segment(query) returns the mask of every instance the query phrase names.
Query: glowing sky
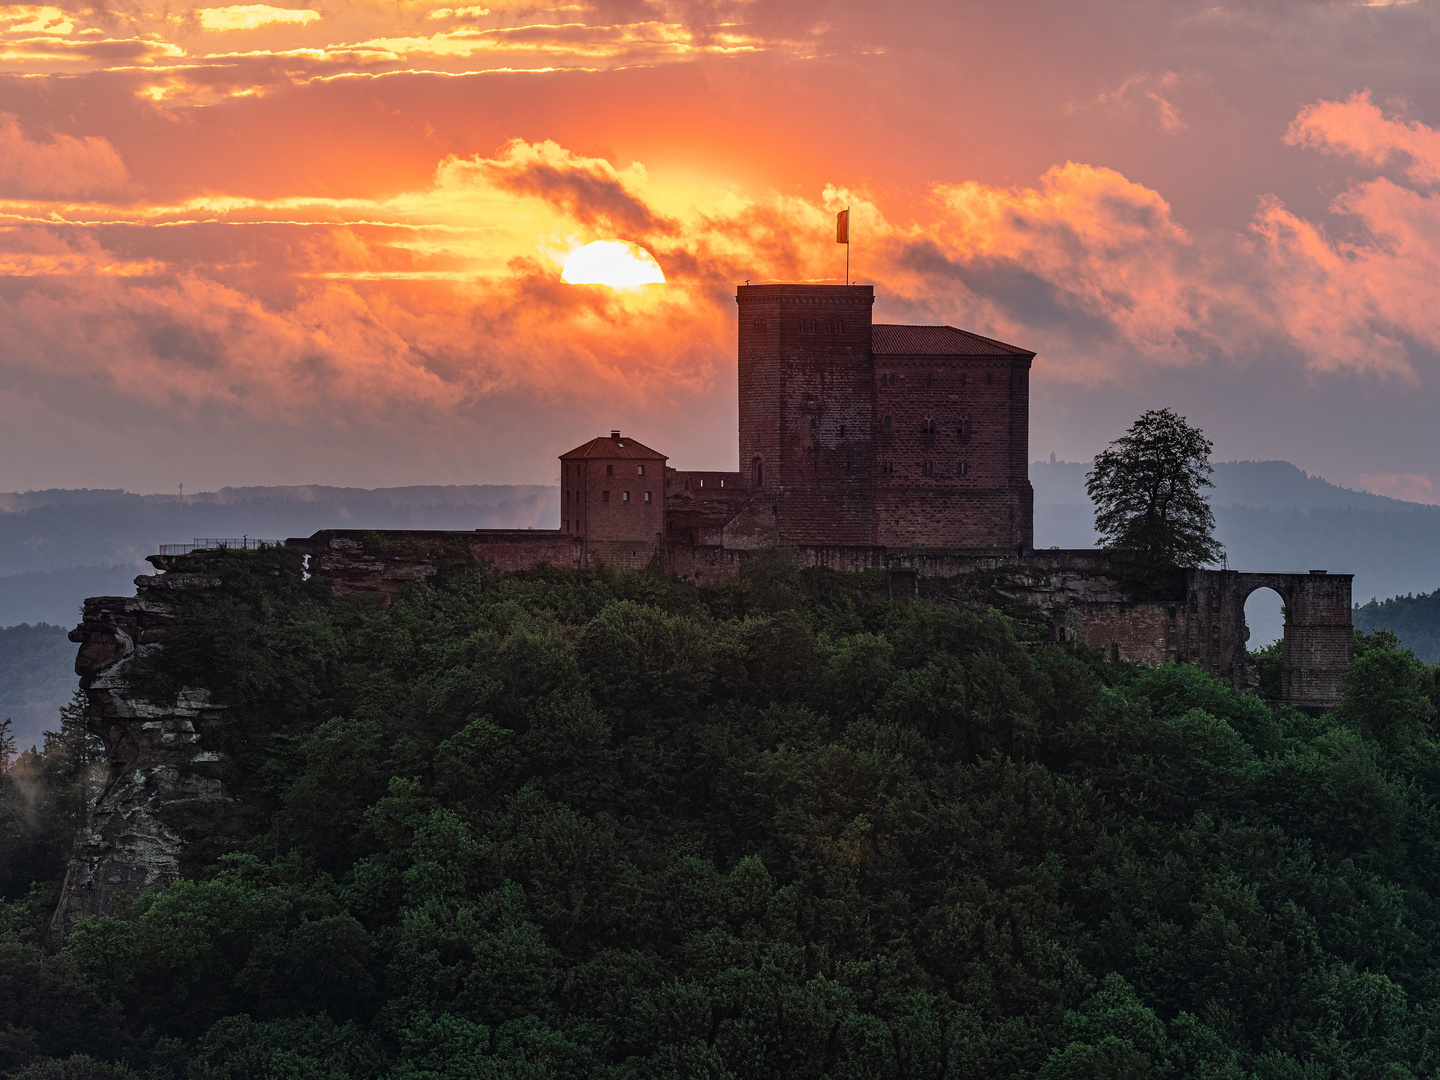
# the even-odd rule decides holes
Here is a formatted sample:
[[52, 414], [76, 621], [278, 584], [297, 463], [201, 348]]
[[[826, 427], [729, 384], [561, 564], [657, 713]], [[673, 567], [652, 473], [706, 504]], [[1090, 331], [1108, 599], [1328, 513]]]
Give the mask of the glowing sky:
[[[853, 277], [876, 283], [878, 321], [949, 322], [1035, 349], [1033, 454], [1086, 459], [1146, 407], [1172, 405], [1208, 431], [1221, 458], [1283, 457], [1338, 482], [1440, 502], [1440, 0], [1357, 3], [1062, 2], [930, 3], [597, 0], [593, 3], [444, 7], [419, 1], [185, 6], [130, 0], [111, 7], [0, 5], [0, 490], [81, 486], [160, 490], [271, 483], [553, 482], [557, 452], [618, 426], [691, 468], [735, 468], [734, 284], [747, 280], [839, 280], [845, 251], [833, 243], [833, 212], [852, 205]], [[571, 254], [594, 241], [622, 241], [646, 277], [648, 251], [666, 282], [619, 290], [561, 279]]]

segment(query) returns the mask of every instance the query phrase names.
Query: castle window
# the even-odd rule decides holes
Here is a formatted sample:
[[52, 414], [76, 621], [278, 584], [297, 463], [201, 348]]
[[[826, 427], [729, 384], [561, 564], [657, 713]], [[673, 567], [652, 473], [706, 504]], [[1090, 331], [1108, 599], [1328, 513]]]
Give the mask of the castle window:
[[993, 376], [991, 373], [987, 373], [986, 378], [986, 384], [990, 386], [993, 382]]
[[968, 461], [961, 461], [957, 468], [957, 475], [961, 477], [967, 476], [969, 471], [969, 465]]
[[926, 374], [925, 384], [927, 388], [934, 386], [933, 385], [933, 374]]
[[922, 433], [927, 434], [935, 434], [935, 422], [933, 418], [926, 417], [922, 422]]
[[610, 500], [610, 492], [607, 490], [602, 490], [601, 496], [601, 500], [602, 504], [608, 504]]
[[763, 488], [764, 482], [763, 461], [757, 456], [752, 463], [752, 483], [755, 488]]
[[934, 463], [930, 460], [926, 460], [922, 462], [922, 476], [930, 477], [934, 475]]
[[627, 490], [622, 492], [622, 503], [628, 504], [630, 501], [630, 492]]
[[645, 467], [642, 463], [642, 465], [637, 465], [637, 475], [645, 475]]
[[842, 423], [839, 427], [839, 436], [842, 440], [846, 438], [846, 425]]
[[652, 492], [648, 490], [644, 492], [644, 503], [649, 504], [652, 502]]
[[753, 326], [755, 333], [765, 333], [767, 328], [765, 320], [761, 319], [754, 320]]
[[960, 379], [960, 383], [962, 387], [966, 386], [967, 382], [967, 374], [962, 371]]
[[892, 429], [892, 416], [884, 416], [882, 422], [882, 429], [885, 434], [890, 434]]
[[614, 476], [614, 468], [613, 464], [606, 466], [606, 476]]
[[961, 418], [957, 424], [956, 434], [963, 437], [973, 434], [973, 422], [967, 418]]

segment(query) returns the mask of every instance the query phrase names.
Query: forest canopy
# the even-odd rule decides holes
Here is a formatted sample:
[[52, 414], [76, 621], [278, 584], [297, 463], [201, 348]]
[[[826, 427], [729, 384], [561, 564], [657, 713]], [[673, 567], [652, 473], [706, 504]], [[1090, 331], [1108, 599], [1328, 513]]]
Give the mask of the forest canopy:
[[[190, 594], [186, 627], [142, 680], [159, 699], [182, 684], [211, 686], [234, 715], [220, 744], [237, 804], [186, 855], [183, 877], [57, 939], [47, 929], [64, 866], [42, 846], [0, 910], [0, 1073], [25, 1080], [357, 1078], [1029, 1077], [1406, 1078], [1440, 1069], [1440, 753], [1435, 672], [1384, 634], [1361, 638], [1339, 711], [1318, 717], [1236, 693], [1193, 667], [1128, 668], [1042, 636], [1021, 619], [944, 600], [889, 603], [879, 581], [795, 570], [781, 555], [755, 564], [737, 586], [705, 592], [654, 574], [459, 573], [413, 587], [386, 611], [364, 597], [334, 597], [281, 551], [233, 559], [222, 588]], [[31, 765], [55, 754], [56, 821], [72, 810], [87, 751], [72, 722]], [[3, 827], [45, 832], [35, 817]]]
[[1372, 598], [1368, 603], [1354, 607], [1353, 618], [1356, 627], [1365, 631], [1388, 630], [1395, 634], [1399, 641], [1428, 663], [1440, 663], [1440, 589], [1430, 593], [1409, 594], [1378, 601]]

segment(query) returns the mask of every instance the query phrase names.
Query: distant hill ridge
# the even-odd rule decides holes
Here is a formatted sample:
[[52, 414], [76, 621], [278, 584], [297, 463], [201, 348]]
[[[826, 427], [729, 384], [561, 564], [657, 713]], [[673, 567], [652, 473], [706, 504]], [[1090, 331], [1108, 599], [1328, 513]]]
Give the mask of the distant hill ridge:
[[[213, 492], [139, 495], [117, 490], [52, 490], [0, 494], [0, 576], [84, 567], [122, 566], [146, 569], [142, 560], [162, 543], [184, 542], [196, 536], [256, 536], [281, 539], [331, 527], [447, 529], [557, 527], [558, 505], [554, 488], [542, 485], [451, 485], [366, 489], [303, 485], [229, 488]], [[7, 624], [2, 600], [0, 595], [0, 625]], [[38, 616], [14, 621], [37, 621]]]
[[[1344, 509], [1385, 512], [1420, 512], [1440, 515], [1440, 507], [1411, 502], [1343, 487], [1306, 472], [1287, 461], [1231, 461], [1214, 463], [1214, 488], [1209, 495], [1215, 508], [1234, 506], [1272, 510]], [[1037, 505], [1090, 504], [1085, 489], [1085, 477], [1091, 467], [1091, 462], [1037, 462], [1031, 464], [1030, 475]]]

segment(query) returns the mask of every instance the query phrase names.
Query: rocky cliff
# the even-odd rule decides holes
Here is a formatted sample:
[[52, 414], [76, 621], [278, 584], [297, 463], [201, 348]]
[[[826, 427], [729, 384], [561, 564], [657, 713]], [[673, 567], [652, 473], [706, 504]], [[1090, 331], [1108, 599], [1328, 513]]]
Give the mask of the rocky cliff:
[[164, 647], [164, 639], [178, 620], [171, 598], [176, 589], [211, 584], [201, 575], [185, 572], [185, 558], [154, 556], [151, 561], [166, 573], [136, 578], [136, 597], [99, 597], [86, 600], [81, 623], [69, 636], [80, 645], [75, 667], [88, 702], [88, 727], [106, 746], [110, 770], [89, 822], [77, 837], [53, 925], [63, 933], [82, 915], [108, 913], [118, 895], [134, 895], [148, 885], [176, 877], [181, 853], [196, 823], [213, 819], [216, 805], [229, 799], [217, 771], [220, 755], [205, 746], [206, 735], [224, 723], [224, 713], [203, 689], [182, 687], [160, 694], [136, 680], [137, 672]]

